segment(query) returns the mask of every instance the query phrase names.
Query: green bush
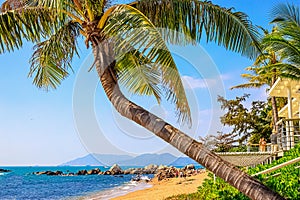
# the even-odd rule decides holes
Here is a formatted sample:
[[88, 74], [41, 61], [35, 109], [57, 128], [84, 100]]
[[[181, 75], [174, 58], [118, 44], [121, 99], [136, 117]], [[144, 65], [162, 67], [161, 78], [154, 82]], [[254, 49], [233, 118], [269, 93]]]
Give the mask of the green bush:
[[[295, 164], [287, 166], [265, 175], [260, 175], [256, 177], [266, 185], [287, 199], [294, 200], [300, 200], [300, 168], [294, 168], [300, 165], [299, 163], [295, 163]], [[248, 200], [249, 198], [244, 195], [221, 179], [217, 177], [215, 183], [213, 179], [213, 174], [210, 173], [208, 179], [205, 179], [201, 186], [198, 188], [198, 192], [190, 194], [184, 195], [180, 195], [167, 198], [167, 200], [217, 200]], [[270, 164], [264, 165], [259, 165], [255, 167], [248, 170], [248, 174], [254, 174], [282, 163], [286, 162], [295, 158], [300, 157], [300, 145], [296, 145], [294, 148], [289, 151], [285, 152], [283, 157], [275, 161]]]
[[[295, 200], [300, 199], [300, 169], [295, 167], [299, 166], [299, 163], [294, 163], [296, 164], [289, 165], [282, 168], [274, 171], [267, 174], [256, 176], [261, 181], [266, 185], [283, 196], [287, 199]], [[254, 174], [277, 165], [299, 157], [300, 157], [300, 145], [296, 145], [293, 149], [284, 153], [284, 157], [275, 161], [270, 164], [266, 165], [260, 165], [256, 167], [249, 170], [248, 174]]]

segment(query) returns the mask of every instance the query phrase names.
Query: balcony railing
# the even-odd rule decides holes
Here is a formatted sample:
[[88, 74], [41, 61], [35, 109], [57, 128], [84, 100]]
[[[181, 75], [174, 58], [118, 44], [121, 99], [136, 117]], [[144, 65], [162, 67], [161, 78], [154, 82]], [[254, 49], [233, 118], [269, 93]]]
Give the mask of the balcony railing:
[[278, 120], [277, 127], [278, 133], [275, 135], [273, 135], [273, 143], [276, 142], [279, 150], [283, 150], [284, 151], [289, 150], [295, 146], [295, 144], [300, 143], [300, 128], [299, 123], [300, 125], [300, 119], [298, 118], [296, 119], [283, 119], [279, 121]]

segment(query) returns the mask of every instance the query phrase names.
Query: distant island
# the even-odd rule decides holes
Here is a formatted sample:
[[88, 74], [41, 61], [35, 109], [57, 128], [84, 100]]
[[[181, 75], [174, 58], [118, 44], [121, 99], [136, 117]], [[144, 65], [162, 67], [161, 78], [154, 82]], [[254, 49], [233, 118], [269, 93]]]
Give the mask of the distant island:
[[201, 165], [188, 157], [176, 157], [173, 155], [168, 153], [165, 153], [161, 154], [144, 154], [137, 156], [122, 155], [108, 154], [89, 154], [83, 157], [72, 160], [62, 164], [59, 166], [88, 166], [86, 165], [93, 166], [111, 166], [115, 164], [117, 164], [120, 166], [146, 166], [152, 164], [158, 165], [179, 166], [185, 166], [189, 164], [192, 164], [197, 166]]

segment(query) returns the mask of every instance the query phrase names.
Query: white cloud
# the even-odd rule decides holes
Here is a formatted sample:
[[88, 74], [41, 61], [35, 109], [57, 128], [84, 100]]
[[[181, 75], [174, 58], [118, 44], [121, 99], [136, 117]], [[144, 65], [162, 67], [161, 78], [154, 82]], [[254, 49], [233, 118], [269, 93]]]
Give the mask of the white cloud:
[[230, 74], [221, 74], [220, 77], [222, 81], [226, 81], [232, 79], [232, 75]]
[[182, 80], [183, 84], [186, 89], [198, 89], [211, 87], [216, 84], [216, 80], [212, 79], [204, 79], [196, 78], [189, 76], [182, 76]]

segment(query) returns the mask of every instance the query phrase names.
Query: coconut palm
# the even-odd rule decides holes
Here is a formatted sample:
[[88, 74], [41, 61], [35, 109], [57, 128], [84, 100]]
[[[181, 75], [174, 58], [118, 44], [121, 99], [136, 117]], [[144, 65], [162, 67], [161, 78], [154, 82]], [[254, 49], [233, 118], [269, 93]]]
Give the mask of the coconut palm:
[[279, 69], [284, 77], [295, 79], [299, 79], [300, 77], [300, 16], [300, 11], [298, 6], [290, 4], [280, 4], [273, 8], [272, 14], [275, 19], [271, 22], [277, 25], [278, 30], [269, 35], [263, 39], [264, 44], [271, 48], [282, 57], [286, 59], [281, 63], [274, 64], [273, 67]]
[[208, 41], [214, 41], [230, 50], [253, 57], [257, 54], [257, 33], [245, 14], [221, 7], [206, 1], [190, 0], [142, 0], [127, 4], [114, 4], [106, 0], [30, 0], [17, 4], [13, 0], [9, 0], [3, 6], [3, 11], [0, 16], [0, 52], [11, 51], [22, 47], [23, 39], [36, 43], [32, 58], [29, 75], [33, 77], [33, 82], [36, 86], [46, 88], [56, 88], [72, 69], [71, 64], [73, 56], [77, 54], [77, 42], [80, 35], [84, 36], [86, 47], [91, 46], [95, 59], [93, 66], [95, 67], [107, 97], [118, 112], [125, 117], [141, 125], [192, 158], [251, 198], [256, 199], [283, 199], [279, 195], [208, 150], [201, 144], [161, 119], [127, 99], [122, 93], [119, 87], [120, 84], [134, 94], [154, 96], [159, 102], [164, 96], [176, 105], [179, 121], [191, 123], [190, 111], [181, 81], [175, 63], [165, 42], [182, 45], [199, 42], [203, 31], [205, 33]]
[[[282, 58], [266, 44], [262, 42], [266, 40], [262, 40], [261, 45], [265, 49], [263, 49], [261, 54], [257, 56], [252, 66], [247, 67], [246, 70], [251, 72], [250, 73], [242, 74], [242, 77], [248, 80], [248, 82], [243, 84], [238, 85], [231, 88], [231, 89], [240, 88], [260, 88], [266, 85], [271, 88], [274, 83], [281, 73], [282, 72], [273, 66], [276, 65], [281, 64]], [[273, 125], [276, 130], [276, 124], [278, 120], [278, 111], [276, 97], [271, 97], [272, 111]], [[273, 29], [271, 34], [267, 30], [260, 27], [263, 31], [266, 37], [269, 37], [269, 35], [276, 32], [276, 28]]]

